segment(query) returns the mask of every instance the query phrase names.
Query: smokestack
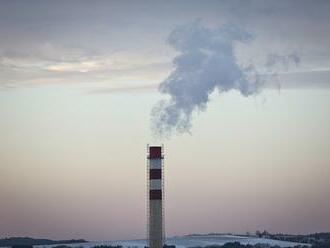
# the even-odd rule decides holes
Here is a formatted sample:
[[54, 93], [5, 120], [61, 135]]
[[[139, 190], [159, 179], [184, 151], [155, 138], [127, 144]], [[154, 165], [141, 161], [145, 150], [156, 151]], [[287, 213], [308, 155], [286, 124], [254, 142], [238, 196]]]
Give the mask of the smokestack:
[[148, 149], [148, 184], [148, 229], [148, 244], [150, 248], [163, 248], [165, 232], [164, 231], [164, 223], [163, 218], [164, 214], [163, 205], [163, 190], [164, 186], [163, 179], [163, 159], [162, 146], [149, 146]]

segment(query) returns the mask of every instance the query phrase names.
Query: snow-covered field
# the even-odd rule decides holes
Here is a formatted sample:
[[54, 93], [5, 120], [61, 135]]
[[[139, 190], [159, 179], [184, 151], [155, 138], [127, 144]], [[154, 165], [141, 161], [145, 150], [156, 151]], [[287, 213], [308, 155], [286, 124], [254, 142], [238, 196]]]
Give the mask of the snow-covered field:
[[[178, 248], [195, 247], [203, 247], [209, 245], [222, 245], [229, 242], [239, 242], [242, 244], [269, 244], [274, 246], [276, 245], [282, 247], [292, 247], [296, 245], [303, 245], [299, 243], [281, 241], [263, 238], [250, 237], [231, 235], [207, 235], [199, 236], [188, 236], [170, 237], [166, 239], [166, 244], [170, 245], [174, 245]], [[91, 242], [79, 244], [69, 244], [69, 246], [74, 247], [79, 247], [90, 248], [97, 245], [120, 245], [127, 248], [144, 248], [146, 245], [146, 241], [143, 239], [138, 239], [136, 240], [127, 240], [109, 241]], [[34, 246], [40, 248], [51, 248], [57, 245], [53, 245], [51, 246]]]

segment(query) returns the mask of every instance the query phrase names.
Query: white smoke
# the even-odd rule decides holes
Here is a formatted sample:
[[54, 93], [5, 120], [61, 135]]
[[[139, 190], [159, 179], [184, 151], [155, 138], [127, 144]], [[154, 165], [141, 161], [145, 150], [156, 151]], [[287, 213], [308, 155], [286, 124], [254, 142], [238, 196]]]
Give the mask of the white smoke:
[[[236, 43], [247, 43], [253, 41], [253, 36], [240, 27], [233, 25], [225, 25], [216, 29], [205, 28], [199, 20], [188, 25], [178, 27], [172, 31], [168, 38], [168, 43], [180, 54], [173, 59], [174, 69], [167, 79], [162, 82], [159, 88], [160, 92], [169, 96], [169, 98], [161, 101], [154, 107], [151, 114], [152, 118], [152, 130], [156, 136], [168, 136], [174, 132], [180, 133], [189, 132], [191, 125], [192, 114], [196, 111], [201, 111], [205, 110], [211, 93], [216, 90], [220, 92], [226, 92], [230, 90], [237, 90], [244, 96], [249, 96], [258, 93], [264, 82], [264, 78], [258, 74], [253, 65], [245, 66], [239, 65], [234, 51]], [[282, 56], [270, 55], [265, 66], [270, 68], [279, 62], [286, 63], [288, 58], [280, 57]], [[299, 57], [293, 56], [292, 59], [299, 61]]]

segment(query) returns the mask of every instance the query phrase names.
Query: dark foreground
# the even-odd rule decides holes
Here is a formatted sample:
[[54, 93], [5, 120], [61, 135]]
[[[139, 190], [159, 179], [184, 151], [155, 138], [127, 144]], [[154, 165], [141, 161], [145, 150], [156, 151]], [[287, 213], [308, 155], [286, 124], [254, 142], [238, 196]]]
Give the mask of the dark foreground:
[[[88, 243], [88, 241], [82, 239], [74, 240], [56, 240], [58, 241], [47, 239], [36, 239], [25, 237], [14, 237], [10, 238], [0, 239], [0, 247], [26, 248], [30, 248], [34, 246], [50, 246], [53, 248], [73, 248], [84, 247], [83, 243]], [[296, 248], [308, 247], [315, 248], [330, 248], [330, 233], [318, 233], [303, 235], [279, 234], [270, 234], [265, 232], [256, 235], [262, 238], [269, 238], [267, 239], [286, 241], [291, 242], [304, 243], [293, 247]], [[238, 242], [230, 242], [220, 245], [194, 246], [189, 247], [196, 248], [261, 248], [277, 248], [281, 247], [277, 245], [265, 244], [242, 244]], [[90, 248], [123, 248], [122, 245], [108, 245], [98, 245], [90, 246]], [[166, 246], [165, 244], [164, 248], [176, 248], [172, 245]]]

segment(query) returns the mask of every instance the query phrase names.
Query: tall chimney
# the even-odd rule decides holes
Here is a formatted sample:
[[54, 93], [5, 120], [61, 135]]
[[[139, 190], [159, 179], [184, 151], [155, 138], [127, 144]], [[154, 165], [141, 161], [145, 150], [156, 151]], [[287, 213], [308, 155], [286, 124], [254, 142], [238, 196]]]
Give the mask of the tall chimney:
[[149, 195], [148, 204], [148, 242], [150, 248], [163, 248], [164, 240], [164, 224], [163, 217], [164, 213], [163, 208], [163, 190], [164, 186], [163, 181], [163, 175], [162, 171], [163, 167], [163, 157], [162, 146], [149, 146], [148, 149], [148, 181], [149, 179], [148, 186]]

